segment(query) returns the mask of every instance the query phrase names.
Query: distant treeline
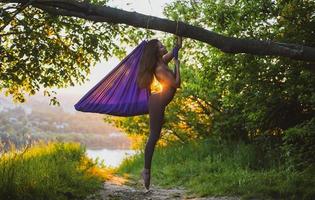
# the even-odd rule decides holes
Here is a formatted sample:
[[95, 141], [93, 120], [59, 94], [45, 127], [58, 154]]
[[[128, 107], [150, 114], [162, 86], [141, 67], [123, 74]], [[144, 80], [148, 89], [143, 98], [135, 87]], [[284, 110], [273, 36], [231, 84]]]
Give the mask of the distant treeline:
[[21, 107], [16, 107], [0, 113], [0, 139], [2, 143], [8, 146], [10, 142], [14, 144], [18, 147], [22, 147], [28, 143], [40, 140], [42, 140], [76, 141], [88, 146], [90, 148], [129, 148], [130, 144], [129, 140], [122, 134], [111, 137], [111, 133], [117, 132], [117, 129], [107, 124], [102, 120], [101, 116], [77, 113], [79, 114], [71, 114], [61, 111], [63, 110], [54, 111], [59, 108], [52, 109], [38, 110], [33, 109], [31, 113], [27, 114]]

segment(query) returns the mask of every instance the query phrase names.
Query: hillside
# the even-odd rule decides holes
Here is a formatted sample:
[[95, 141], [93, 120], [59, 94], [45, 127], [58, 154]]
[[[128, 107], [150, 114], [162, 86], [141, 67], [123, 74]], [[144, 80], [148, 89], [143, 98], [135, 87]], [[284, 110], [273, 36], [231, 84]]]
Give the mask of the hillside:
[[128, 138], [116, 128], [111, 125], [104, 122], [101, 114], [79, 112], [72, 110], [73, 103], [68, 100], [72, 98], [60, 98], [61, 107], [49, 105], [47, 97], [32, 97], [32, 99], [23, 104], [15, 104], [7, 97], [0, 95], [0, 136], [2, 141], [7, 143], [10, 139], [17, 145], [23, 145], [27, 140], [30, 141], [41, 139], [46, 140], [56, 140], [75, 141], [80, 142], [90, 148], [97, 148], [124, 149], [129, 148], [130, 142]]

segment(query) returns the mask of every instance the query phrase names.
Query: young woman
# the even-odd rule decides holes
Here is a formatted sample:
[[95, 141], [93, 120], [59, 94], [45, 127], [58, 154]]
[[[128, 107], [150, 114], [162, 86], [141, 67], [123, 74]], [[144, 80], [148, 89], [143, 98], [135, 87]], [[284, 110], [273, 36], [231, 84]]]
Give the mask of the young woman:
[[[140, 88], [148, 88], [151, 92], [150, 87], [154, 77], [155, 76], [162, 86], [162, 91], [158, 93], [151, 93], [149, 97], [149, 122], [150, 132], [148, 140], [145, 147], [144, 159], [144, 168], [141, 173], [145, 188], [149, 191], [150, 181], [150, 175], [151, 163], [154, 150], [156, 144], [160, 137], [162, 126], [164, 122], [164, 114], [165, 108], [170, 102], [173, 98], [178, 87], [180, 87], [180, 76], [179, 63], [178, 59], [175, 59], [175, 73], [169, 69], [168, 64], [174, 56], [176, 50], [171, 52], [167, 52], [166, 48], [160, 41], [156, 39], [151, 39], [146, 45], [143, 51], [142, 57], [141, 57], [139, 69], [137, 77], [137, 83]], [[180, 36], [177, 41], [177, 49], [181, 48], [181, 43], [182, 39]]]

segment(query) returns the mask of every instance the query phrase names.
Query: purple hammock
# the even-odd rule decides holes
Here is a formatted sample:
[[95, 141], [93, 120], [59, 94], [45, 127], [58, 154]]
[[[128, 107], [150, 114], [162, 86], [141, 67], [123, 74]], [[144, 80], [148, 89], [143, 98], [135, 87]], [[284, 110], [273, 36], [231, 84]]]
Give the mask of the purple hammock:
[[[143, 89], [139, 88], [136, 81], [136, 77], [141, 56], [144, 48], [148, 41], [144, 40], [111, 71], [99, 82], [78, 101], [74, 106], [77, 111], [107, 114], [117, 116], [132, 116], [148, 114], [148, 104], [149, 96], [151, 92], [150, 89]], [[174, 57], [177, 58], [178, 50], [176, 47], [173, 49]]]

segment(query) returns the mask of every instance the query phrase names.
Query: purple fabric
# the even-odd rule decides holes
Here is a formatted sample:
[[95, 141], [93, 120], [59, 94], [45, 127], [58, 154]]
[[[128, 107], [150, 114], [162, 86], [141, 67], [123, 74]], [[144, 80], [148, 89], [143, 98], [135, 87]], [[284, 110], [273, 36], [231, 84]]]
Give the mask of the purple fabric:
[[148, 41], [144, 40], [108, 74], [98, 83], [74, 105], [75, 109], [79, 111], [86, 112], [99, 113], [112, 115], [119, 116], [132, 116], [139, 115], [148, 114], [148, 101], [150, 93], [150, 89], [140, 89], [137, 84], [136, 79], [137, 72], [141, 56], [144, 48]]
[[172, 52], [175, 59], [178, 59], [178, 54], [179, 48], [177, 46], [173, 48], [173, 52]]

